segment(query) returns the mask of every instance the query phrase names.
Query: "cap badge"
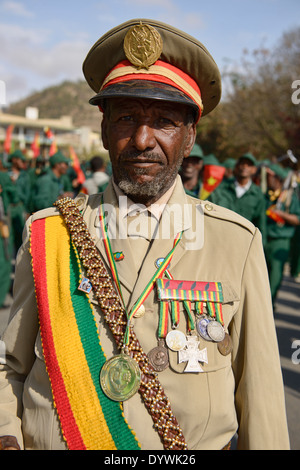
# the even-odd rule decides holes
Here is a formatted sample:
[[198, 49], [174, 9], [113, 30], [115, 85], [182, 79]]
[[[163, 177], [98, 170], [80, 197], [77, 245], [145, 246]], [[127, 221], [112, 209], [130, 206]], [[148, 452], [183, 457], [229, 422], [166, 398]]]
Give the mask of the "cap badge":
[[130, 28], [124, 39], [124, 51], [127, 58], [132, 64], [138, 68], [145, 68], [147, 69], [159, 59], [163, 48], [163, 42], [160, 33], [153, 27], [149, 25], [140, 23], [140, 24]]

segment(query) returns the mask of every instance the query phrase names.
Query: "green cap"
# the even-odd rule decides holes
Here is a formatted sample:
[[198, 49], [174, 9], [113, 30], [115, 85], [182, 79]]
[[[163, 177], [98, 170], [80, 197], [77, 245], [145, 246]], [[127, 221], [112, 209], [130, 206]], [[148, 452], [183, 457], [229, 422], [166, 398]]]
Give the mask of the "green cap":
[[227, 158], [223, 163], [222, 161], [222, 166], [223, 166], [228, 169], [233, 169], [235, 167], [237, 160], [233, 158]]
[[280, 180], [284, 181], [287, 177], [290, 171], [289, 169], [281, 167], [280, 165], [271, 163], [268, 167]]
[[243, 155], [239, 157], [238, 161], [242, 160], [240, 159], [245, 159], [249, 160], [252, 164], [256, 166], [257, 165], [257, 161], [255, 157], [250, 153], [247, 153], [243, 154]]
[[113, 28], [101, 37], [90, 50], [83, 64], [83, 72], [87, 82], [97, 94], [89, 102], [94, 105], [103, 106], [103, 99], [114, 97], [132, 97], [147, 98], [187, 104], [196, 109], [198, 121], [200, 115], [206, 115], [216, 107], [221, 97], [221, 76], [218, 68], [214, 60], [202, 43], [184, 32], [164, 23], [149, 19], [133, 19]]
[[214, 154], [209, 154], [203, 158], [204, 162], [204, 166], [208, 165], [221, 166], [220, 162], [218, 160]]
[[59, 163], [65, 163], [69, 164], [70, 160], [66, 157], [65, 156], [61, 151], [59, 151], [49, 158], [49, 161], [51, 167], [52, 167]]
[[190, 157], [197, 157], [201, 159], [205, 158], [204, 157], [204, 154], [202, 149], [201, 146], [196, 143], [195, 143], [189, 156]]
[[19, 149], [18, 149], [15, 151], [11, 154], [10, 154], [8, 158], [10, 162], [13, 158], [18, 158], [22, 160], [22, 161], [26, 161], [26, 158], [22, 151]]

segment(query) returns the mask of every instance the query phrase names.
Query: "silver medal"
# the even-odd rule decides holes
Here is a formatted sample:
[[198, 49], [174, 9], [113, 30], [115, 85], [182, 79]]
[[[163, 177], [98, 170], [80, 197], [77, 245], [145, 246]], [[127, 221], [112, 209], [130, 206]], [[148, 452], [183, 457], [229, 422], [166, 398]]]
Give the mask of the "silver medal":
[[219, 322], [215, 321], [210, 321], [208, 325], [207, 326], [207, 332], [210, 337], [213, 341], [218, 342], [223, 341], [223, 340], [225, 337], [225, 331], [223, 327]]
[[196, 320], [196, 327], [197, 331], [202, 338], [208, 341], [212, 341], [212, 340], [208, 334], [207, 331], [207, 327], [210, 322], [210, 321], [206, 316], [202, 316]]
[[167, 334], [166, 339], [166, 343], [169, 348], [174, 351], [179, 351], [183, 349], [186, 345], [187, 339], [186, 340], [186, 335], [182, 332], [178, 330], [172, 330]]
[[184, 372], [190, 372], [192, 373], [203, 372], [203, 370], [199, 363], [199, 362], [203, 362], [208, 363], [207, 349], [199, 350], [199, 346], [200, 342], [198, 340], [196, 336], [189, 336], [187, 340], [186, 348], [180, 351], [179, 352], [179, 357], [178, 359], [179, 363], [188, 362]]

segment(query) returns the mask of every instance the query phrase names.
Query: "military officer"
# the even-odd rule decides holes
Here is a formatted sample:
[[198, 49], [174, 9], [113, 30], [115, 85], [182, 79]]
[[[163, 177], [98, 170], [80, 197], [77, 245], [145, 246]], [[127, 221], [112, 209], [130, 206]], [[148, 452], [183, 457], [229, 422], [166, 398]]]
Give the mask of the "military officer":
[[0, 432], [2, 447], [33, 449], [162, 449], [169, 450], [226, 449], [237, 430], [239, 449], [289, 448], [281, 372], [266, 268], [259, 231], [247, 220], [228, 210], [186, 195], [178, 171], [184, 158], [189, 156], [195, 142], [197, 121], [216, 106], [220, 98], [220, 74], [212, 57], [199, 41], [169, 25], [153, 20], [137, 19], [118, 25], [100, 38], [87, 55], [83, 68], [86, 79], [96, 93], [90, 102], [103, 111], [102, 134], [104, 147], [109, 150], [113, 176], [103, 194], [59, 200], [54, 207], [34, 214], [28, 221], [23, 246], [18, 258], [10, 323], [3, 336], [7, 353], [6, 364], [1, 366], [0, 387]]
[[35, 183], [32, 190], [32, 211], [34, 212], [50, 206], [56, 201], [58, 197], [72, 195], [72, 186], [70, 180], [66, 175], [69, 163], [69, 160], [60, 150], [53, 155], [49, 159], [50, 166], [49, 170], [40, 176]]
[[260, 188], [253, 183], [252, 179], [256, 171], [257, 162], [255, 158], [250, 152], [241, 156], [236, 163], [234, 171], [234, 179], [224, 179], [221, 184], [211, 195], [208, 199], [213, 202], [236, 212], [251, 221], [254, 225], [258, 227], [263, 236], [263, 240], [265, 240], [265, 202], [263, 194]]

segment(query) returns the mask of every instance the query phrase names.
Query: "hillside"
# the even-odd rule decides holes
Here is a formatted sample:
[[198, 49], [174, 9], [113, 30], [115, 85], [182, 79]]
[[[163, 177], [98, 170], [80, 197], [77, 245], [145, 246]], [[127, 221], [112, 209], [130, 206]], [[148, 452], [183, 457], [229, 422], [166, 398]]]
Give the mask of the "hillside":
[[39, 108], [39, 118], [59, 118], [65, 115], [71, 116], [76, 127], [84, 126], [88, 126], [95, 131], [99, 130], [100, 121], [98, 108], [90, 105], [88, 101], [95, 94], [84, 81], [76, 81], [78, 82], [65, 81], [59, 85], [50, 87], [38, 92], [32, 94], [24, 99], [12, 104], [5, 112], [24, 116], [26, 107], [30, 106]]

